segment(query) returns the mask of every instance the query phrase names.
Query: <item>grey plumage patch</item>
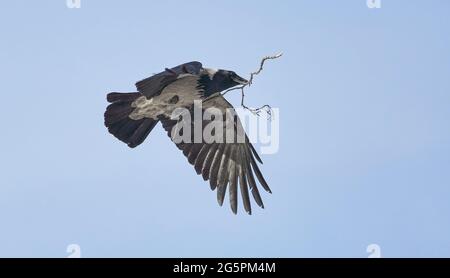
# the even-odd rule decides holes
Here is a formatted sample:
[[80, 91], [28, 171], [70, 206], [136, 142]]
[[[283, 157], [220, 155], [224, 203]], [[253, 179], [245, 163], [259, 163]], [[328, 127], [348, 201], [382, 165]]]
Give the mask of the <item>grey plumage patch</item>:
[[201, 100], [202, 94], [198, 89], [198, 76], [187, 74], [184, 77], [166, 86], [160, 94], [149, 99], [144, 96], [140, 97], [134, 101], [131, 105], [134, 109], [132, 113], [130, 113], [129, 117], [134, 120], [138, 120], [144, 118], [149, 118], [156, 119], [160, 116], [170, 117], [172, 113], [176, 108], [183, 107], [188, 108], [192, 106], [195, 100]]
[[213, 77], [218, 70], [216, 69], [208, 68], [203, 69], [205, 70], [205, 71], [208, 75], [211, 80], [213, 79]]

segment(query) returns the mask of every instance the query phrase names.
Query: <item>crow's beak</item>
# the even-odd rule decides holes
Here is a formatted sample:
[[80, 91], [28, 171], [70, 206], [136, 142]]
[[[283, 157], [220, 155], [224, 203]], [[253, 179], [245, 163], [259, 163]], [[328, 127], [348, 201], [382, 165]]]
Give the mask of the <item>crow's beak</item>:
[[248, 84], [248, 80], [245, 79], [237, 75], [236, 74], [233, 78], [232, 76], [232, 80], [239, 84], [246, 85], [244, 84]]

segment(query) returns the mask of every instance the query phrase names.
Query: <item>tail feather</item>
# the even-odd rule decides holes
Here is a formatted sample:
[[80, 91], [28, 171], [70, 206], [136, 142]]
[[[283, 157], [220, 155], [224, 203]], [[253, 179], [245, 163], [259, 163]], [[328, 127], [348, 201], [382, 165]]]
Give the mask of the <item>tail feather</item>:
[[114, 124], [123, 119], [128, 118], [128, 117], [133, 110], [133, 109], [130, 105], [130, 104], [117, 103], [113, 103], [107, 107], [105, 114], [105, 124], [106, 126]]
[[112, 92], [107, 95], [107, 101], [111, 103], [116, 102], [132, 102], [137, 98], [141, 96], [142, 96], [142, 94], [137, 92], [128, 93], [124, 93]]
[[133, 148], [141, 144], [146, 138], [153, 128], [154, 128], [158, 121], [156, 120], [145, 118], [138, 128], [136, 129], [134, 133], [130, 136], [128, 146], [132, 148]]
[[105, 125], [108, 129], [110, 133], [130, 147], [133, 148], [141, 144], [158, 122], [158, 120], [148, 118], [144, 118], [139, 120], [134, 120], [129, 117], [130, 113], [135, 109], [130, 105], [133, 101], [143, 95], [139, 93], [114, 93], [107, 94], [107, 101], [112, 103], [107, 108], [104, 115]]

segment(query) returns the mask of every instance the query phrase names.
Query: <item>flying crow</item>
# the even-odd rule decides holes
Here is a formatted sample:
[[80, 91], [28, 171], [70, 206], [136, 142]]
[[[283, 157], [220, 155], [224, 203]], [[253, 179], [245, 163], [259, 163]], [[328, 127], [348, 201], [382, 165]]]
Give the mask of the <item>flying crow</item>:
[[[183, 153], [194, 167], [197, 173], [209, 182], [212, 190], [217, 189], [217, 200], [222, 206], [227, 187], [232, 211], [237, 214], [237, 193], [239, 185], [244, 207], [247, 213], [251, 214], [251, 208], [249, 194], [249, 188], [255, 201], [260, 207], [264, 207], [256, 182], [256, 178], [264, 189], [270, 193], [270, 189], [258, 167], [257, 162], [263, 163], [246, 136], [238, 117], [234, 114], [230, 118], [228, 112], [235, 112], [233, 106], [219, 93], [225, 90], [241, 84], [248, 84], [247, 80], [239, 76], [233, 71], [203, 68], [201, 62], [189, 62], [164, 71], [136, 83], [137, 92], [125, 93], [112, 92], [107, 95], [107, 100], [110, 104], [104, 113], [105, 125], [111, 134], [132, 148], [142, 143], [159, 121], [177, 146]], [[207, 141], [204, 137], [199, 140], [178, 141], [174, 140], [174, 134], [180, 131], [178, 126], [184, 117], [174, 118], [174, 111], [183, 107], [189, 114], [187, 118], [194, 119], [195, 103], [201, 102], [201, 112], [205, 113], [212, 108], [229, 116], [200, 117], [200, 131], [204, 131], [213, 120], [223, 121], [223, 129], [212, 133], [228, 134], [230, 130], [234, 132], [231, 140]], [[182, 132], [190, 132], [190, 139], [194, 138], [195, 128], [195, 122]], [[235, 134], [243, 134], [243, 140], [239, 140]]]

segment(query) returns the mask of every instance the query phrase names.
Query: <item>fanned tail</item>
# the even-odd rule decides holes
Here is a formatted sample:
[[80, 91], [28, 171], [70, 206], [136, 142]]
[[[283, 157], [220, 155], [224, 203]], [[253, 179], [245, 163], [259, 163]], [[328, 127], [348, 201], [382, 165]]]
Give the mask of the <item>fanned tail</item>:
[[143, 118], [139, 120], [134, 120], [129, 117], [130, 113], [135, 109], [131, 105], [133, 101], [142, 96], [142, 94], [137, 92], [129, 93], [118, 93], [114, 92], [107, 95], [107, 101], [111, 103], [107, 108], [104, 114], [105, 125], [110, 133], [130, 147], [133, 148], [141, 144], [158, 122], [158, 120], [147, 118]]

